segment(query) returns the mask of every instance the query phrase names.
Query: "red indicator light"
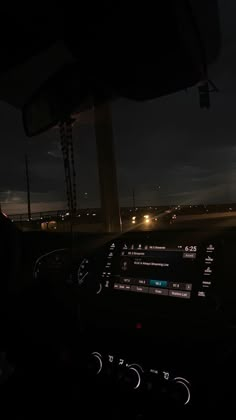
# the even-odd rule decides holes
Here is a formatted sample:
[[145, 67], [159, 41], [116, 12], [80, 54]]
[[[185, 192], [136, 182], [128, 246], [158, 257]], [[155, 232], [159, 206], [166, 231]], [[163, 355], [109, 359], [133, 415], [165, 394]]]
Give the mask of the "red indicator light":
[[136, 329], [142, 329], [142, 323], [138, 322], [137, 324], [136, 322]]

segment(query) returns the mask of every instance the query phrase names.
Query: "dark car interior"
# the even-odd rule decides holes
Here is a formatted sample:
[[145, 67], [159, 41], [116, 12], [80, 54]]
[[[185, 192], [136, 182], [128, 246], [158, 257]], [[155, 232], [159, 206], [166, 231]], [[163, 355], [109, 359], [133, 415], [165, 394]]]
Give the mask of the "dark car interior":
[[[60, 416], [64, 418], [151, 419], [169, 416], [218, 415], [235, 409], [236, 327], [234, 267], [236, 244], [235, 228], [217, 226], [177, 227], [163, 226], [157, 230], [136, 231], [132, 229], [123, 232], [110, 222], [117, 217], [103, 196], [104, 233], [80, 233], [21, 232], [2, 212], [0, 218], [2, 275], [0, 286], [1, 335], [0, 346], [0, 395], [2, 418], [31, 419]], [[196, 86], [201, 108], [210, 108], [211, 93], [217, 89], [208, 77], [208, 66], [217, 61], [221, 47], [221, 35], [217, 1], [168, 1], [155, 11], [147, 5], [131, 8], [121, 5], [111, 6], [107, 1], [92, 8], [79, 2], [79, 15], [65, 7], [46, 7], [46, 12], [35, 10], [34, 6], [6, 8], [4, 25], [11, 25], [17, 33], [4, 38], [0, 74], [0, 98], [22, 111], [22, 121], [26, 134], [32, 137], [89, 109], [123, 97], [135, 101], [145, 101]], [[108, 185], [100, 190], [110, 198], [116, 192]], [[109, 160], [109, 154], [99, 160]]]
[[[6, 273], [17, 264], [17, 271], [10, 270], [11, 278], [5, 277], [11, 286], [7, 300], [3, 291], [1, 302], [2, 313], [1, 368], [1, 405], [12, 415], [26, 414], [37, 418], [47, 412], [51, 414], [63, 413], [68, 416], [76, 412], [86, 417], [100, 413], [106, 418], [135, 418], [139, 416], [153, 418], [158, 407], [159, 413], [180, 413], [190, 415], [203, 409], [207, 412], [234, 407], [234, 387], [232, 383], [235, 366], [235, 311], [233, 271], [235, 246], [234, 231], [184, 231], [135, 232], [116, 237], [109, 235], [73, 236], [73, 248], [67, 236], [57, 236], [57, 249], [52, 248], [54, 238], [39, 234], [37, 241], [34, 234], [19, 235], [7, 220], [2, 220], [1, 229], [10, 238], [9, 245], [2, 250], [3, 261]], [[151, 280], [154, 275], [159, 280]], [[16, 279], [12, 284], [13, 273]]]

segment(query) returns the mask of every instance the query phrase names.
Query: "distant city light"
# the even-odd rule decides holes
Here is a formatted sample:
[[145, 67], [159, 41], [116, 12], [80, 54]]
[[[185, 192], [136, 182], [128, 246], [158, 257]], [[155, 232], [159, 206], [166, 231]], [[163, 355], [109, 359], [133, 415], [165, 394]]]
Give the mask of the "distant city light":
[[144, 215], [144, 217], [146, 220], [149, 219], [150, 216], [148, 215]]
[[135, 224], [137, 222], [134, 220], [132, 220], [132, 224]]
[[133, 216], [132, 219], [134, 222], [136, 220], [136, 216]]
[[96, 216], [96, 213], [93, 213], [92, 216]]

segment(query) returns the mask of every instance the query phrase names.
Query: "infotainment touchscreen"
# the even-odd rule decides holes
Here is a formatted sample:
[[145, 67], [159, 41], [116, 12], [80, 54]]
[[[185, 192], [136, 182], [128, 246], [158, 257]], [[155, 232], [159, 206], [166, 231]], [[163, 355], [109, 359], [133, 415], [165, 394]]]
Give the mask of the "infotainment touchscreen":
[[105, 280], [105, 287], [118, 291], [141, 293], [159, 296], [166, 296], [176, 298], [189, 299], [194, 296], [201, 298], [205, 298], [214, 281], [215, 269], [215, 245], [211, 243], [202, 245], [192, 243], [186, 244], [168, 245], [153, 243], [142, 243], [120, 242], [111, 244], [107, 256], [106, 266], [102, 275]]

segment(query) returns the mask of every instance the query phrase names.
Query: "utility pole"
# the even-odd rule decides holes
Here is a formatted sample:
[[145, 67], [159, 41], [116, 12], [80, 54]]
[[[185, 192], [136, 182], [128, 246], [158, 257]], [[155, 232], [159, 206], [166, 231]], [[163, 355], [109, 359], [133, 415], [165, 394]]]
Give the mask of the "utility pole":
[[133, 188], [132, 191], [132, 196], [133, 210], [135, 210], [136, 206], [136, 201], [135, 192], [135, 188]]
[[157, 206], [160, 206], [160, 193], [161, 187], [159, 184], [157, 187]]
[[29, 163], [27, 154], [25, 154], [25, 163], [26, 177], [27, 191], [27, 195], [28, 213], [28, 219], [30, 222], [31, 218], [31, 206], [30, 189], [29, 171]]

